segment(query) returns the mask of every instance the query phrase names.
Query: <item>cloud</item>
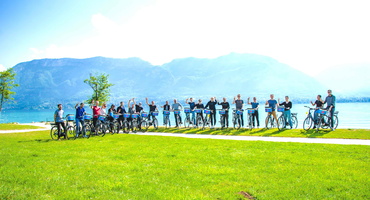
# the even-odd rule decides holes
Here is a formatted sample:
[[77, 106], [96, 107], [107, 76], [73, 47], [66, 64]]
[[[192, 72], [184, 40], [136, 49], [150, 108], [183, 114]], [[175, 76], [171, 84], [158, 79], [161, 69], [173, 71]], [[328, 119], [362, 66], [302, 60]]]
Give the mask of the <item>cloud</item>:
[[2, 72], [6, 70], [7, 70], [7, 68], [1, 64], [0, 65], [0, 72]]
[[96, 56], [117, 57], [121, 58], [130, 57], [140, 57], [154, 64], [162, 64], [176, 58], [189, 57], [201, 57], [212, 58], [232, 52], [247, 53], [255, 53], [270, 56], [282, 62], [312, 74], [317, 73], [330, 66], [347, 63], [369, 61], [370, 31], [365, 25], [370, 16], [363, 1], [346, 2], [338, 1], [309, 1], [305, 2], [288, 0], [276, 1], [260, 1], [232, 0], [228, 1], [210, 0], [199, 1], [193, 0], [184, 1], [160, 0], [153, 4], [142, 8], [124, 22], [120, 24], [100, 13], [91, 16], [91, 24], [94, 28], [95, 33], [76, 44], [68, 46], [61, 46], [51, 45], [44, 50], [31, 49], [35, 55], [53, 58], [66, 57], [82, 58]]

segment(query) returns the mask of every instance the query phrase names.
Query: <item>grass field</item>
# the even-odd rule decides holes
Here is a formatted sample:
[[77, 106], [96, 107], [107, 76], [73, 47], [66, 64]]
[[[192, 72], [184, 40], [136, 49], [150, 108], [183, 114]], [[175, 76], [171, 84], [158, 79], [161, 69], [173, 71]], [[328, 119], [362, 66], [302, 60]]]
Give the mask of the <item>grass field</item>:
[[129, 134], [109, 135], [87, 139], [51, 141], [47, 130], [26, 133], [0, 134], [0, 199], [247, 199], [238, 192], [244, 191], [259, 199], [370, 199], [369, 190], [370, 146], [316, 144], [286, 143], [251, 141], [238, 141], [151, 136], [145, 136]]
[[326, 130], [319, 130], [318, 132], [314, 130], [310, 130], [306, 131], [302, 129], [287, 129], [280, 131], [276, 128], [272, 129], [252, 129], [252, 131], [245, 129], [241, 129], [237, 130], [229, 128], [230, 129], [219, 129], [221, 128], [209, 129], [209, 128], [202, 130], [194, 128], [165, 128], [161, 127], [156, 130], [155, 129], [151, 129], [148, 131], [155, 132], [182, 133], [195, 134], [223, 135], [229, 135], [252, 136], [260, 136], [283, 137], [292, 137], [315, 138], [332, 138], [355, 139], [370, 139], [370, 129], [338, 129], [334, 131]]

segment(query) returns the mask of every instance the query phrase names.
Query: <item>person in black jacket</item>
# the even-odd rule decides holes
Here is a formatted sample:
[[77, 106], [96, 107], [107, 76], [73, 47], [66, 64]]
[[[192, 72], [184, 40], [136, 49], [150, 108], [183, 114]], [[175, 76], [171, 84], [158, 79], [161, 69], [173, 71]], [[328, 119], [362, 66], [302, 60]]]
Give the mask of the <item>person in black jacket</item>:
[[223, 124], [226, 124], [227, 129], [229, 124], [228, 121], [229, 123], [229, 110], [230, 106], [228, 101], [227, 103], [227, 100], [224, 96], [223, 101], [223, 102], [217, 104], [220, 105], [221, 105], [223, 110], [225, 110], [225, 114], [223, 115], [226, 116], [222, 119], [224, 120]]
[[211, 126], [213, 129], [213, 127], [216, 123], [216, 109], [217, 101], [215, 97], [211, 97], [211, 100], [206, 104], [205, 108], [211, 110], [210, 119], [211, 117]]
[[[283, 106], [285, 107], [284, 112], [284, 116], [285, 120], [288, 121], [289, 124], [291, 129], [292, 129], [291, 111], [292, 106], [292, 102], [290, 100], [289, 102], [289, 97], [287, 96], [285, 96], [285, 102], [281, 103], [280, 104], [280, 99], [278, 99], [279, 106]], [[286, 126], [287, 122], [286, 123], [285, 121], [285, 126], [282, 128], [286, 128]]]

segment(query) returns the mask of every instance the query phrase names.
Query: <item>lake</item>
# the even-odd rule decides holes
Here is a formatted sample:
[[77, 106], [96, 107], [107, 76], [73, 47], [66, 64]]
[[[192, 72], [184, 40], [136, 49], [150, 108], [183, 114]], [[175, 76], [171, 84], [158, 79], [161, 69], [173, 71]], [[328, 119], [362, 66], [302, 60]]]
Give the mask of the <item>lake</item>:
[[[338, 117], [339, 119], [339, 123], [338, 128], [343, 128], [370, 129], [370, 113], [369, 111], [370, 103], [336, 103], [336, 110], [339, 111]], [[0, 123], [5, 123], [14, 122], [25, 123], [45, 121], [53, 121], [53, 114], [55, 110], [3, 110], [0, 114]], [[292, 113], [298, 113], [298, 128], [302, 128], [302, 124], [304, 119], [305, 119], [307, 110], [309, 110], [303, 106], [310, 106], [307, 104], [293, 104]], [[264, 111], [264, 105], [259, 109], [260, 115], [260, 127], [264, 127], [266, 115]], [[65, 114], [75, 114], [75, 110], [65, 110]], [[163, 124], [161, 112], [159, 117], [158, 115], [159, 125]], [[216, 126], [220, 126], [219, 119], [219, 114], [216, 114], [217, 122]], [[173, 113], [171, 113], [171, 124], [173, 127], [174, 123]], [[85, 107], [88, 113], [92, 113], [91, 109], [86, 106]], [[229, 123], [231, 127], [231, 114], [229, 119], [230, 121]], [[244, 119], [246, 123], [246, 114], [244, 114]], [[184, 118], [184, 113], [182, 113], [182, 118]], [[149, 108], [143, 108], [147, 111]]]

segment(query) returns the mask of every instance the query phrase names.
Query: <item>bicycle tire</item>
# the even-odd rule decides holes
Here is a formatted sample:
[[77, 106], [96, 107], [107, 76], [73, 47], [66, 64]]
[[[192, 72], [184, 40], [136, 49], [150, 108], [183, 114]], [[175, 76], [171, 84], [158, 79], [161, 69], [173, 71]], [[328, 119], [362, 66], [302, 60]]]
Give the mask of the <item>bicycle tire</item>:
[[142, 123], [141, 124], [142, 130], [141, 128], [142, 132], [147, 131], [149, 127], [147, 122], [148, 121], [144, 120], [140, 122]]
[[239, 116], [235, 118], [234, 125], [234, 129], [235, 129], [239, 130], [241, 126], [241, 119]]
[[321, 128], [326, 129], [330, 128], [330, 121], [328, 116], [326, 115], [322, 115], [321, 119], [322, 117]]
[[273, 121], [271, 120], [273, 120], [271, 116], [272, 115], [268, 115], [266, 118], [266, 123], [267, 121], [266, 125], [266, 128], [269, 129], [273, 128]]
[[70, 139], [76, 139], [75, 130], [72, 126], [68, 126], [67, 129], [67, 138]]
[[181, 126], [180, 116], [178, 115], [176, 116], [177, 120], [177, 125], [179, 129]]
[[202, 129], [203, 127], [203, 123], [204, 125], [203, 119], [200, 117], [198, 117], [197, 120], [197, 128]]
[[158, 121], [155, 117], [153, 120], [153, 125], [155, 130], [159, 129], [158, 128]]
[[253, 117], [250, 113], [249, 115], [248, 120], [248, 125], [250, 130], [254, 129], [253, 128]]
[[306, 117], [306, 118], [303, 123], [303, 129], [307, 131], [310, 129], [311, 129], [311, 128], [313, 124], [313, 119], [310, 117]]
[[124, 133], [129, 133], [130, 127], [130, 125], [128, 121], [124, 121], [123, 124], [123, 128], [122, 128]]
[[295, 129], [298, 127], [298, 121], [297, 116], [296, 118], [295, 116], [291, 118], [292, 122], [292, 128]]
[[169, 126], [169, 117], [167, 116], [165, 116], [165, 118], [164, 122], [165, 128], [168, 128]]
[[58, 131], [57, 126], [53, 126], [50, 131], [50, 135], [52, 140], [57, 140], [58, 138]]
[[282, 114], [278, 119], [278, 130], [283, 130], [281, 129], [286, 128], [285, 116], [284, 118]]
[[132, 125], [131, 129], [133, 133], [136, 133], [138, 129], [138, 125], [137, 121], [132, 120], [134, 121], [132, 121]]
[[184, 121], [184, 126], [185, 128], [189, 128], [190, 124], [190, 118], [186, 117], [186, 119]]
[[339, 120], [337, 116], [335, 114], [333, 118], [334, 118], [334, 129], [337, 129], [339, 122]]
[[220, 117], [220, 121], [221, 129], [225, 128], [224, 118], [225, 120], [225, 118], [222, 114]]

